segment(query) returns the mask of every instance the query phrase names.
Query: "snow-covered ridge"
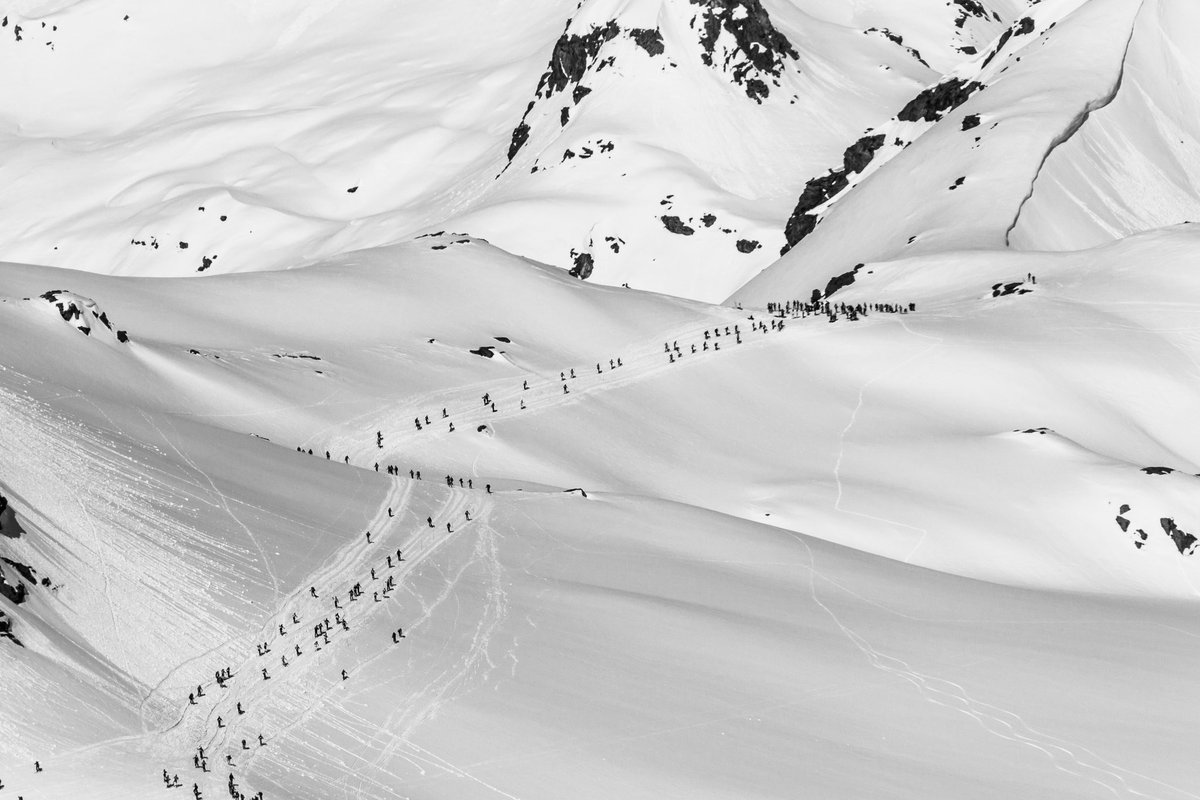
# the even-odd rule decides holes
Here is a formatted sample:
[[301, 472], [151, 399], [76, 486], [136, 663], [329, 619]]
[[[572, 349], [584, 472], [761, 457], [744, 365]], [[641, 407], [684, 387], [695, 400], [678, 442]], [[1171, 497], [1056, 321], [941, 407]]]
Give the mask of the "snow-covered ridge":
[[129, 337], [125, 330], [116, 329], [105, 311], [101, 310], [95, 301], [90, 298], [65, 290], [50, 290], [39, 296], [39, 300], [43, 301], [56, 311], [61, 319], [85, 335], [90, 335], [94, 332], [107, 334], [118, 343], [128, 343]]

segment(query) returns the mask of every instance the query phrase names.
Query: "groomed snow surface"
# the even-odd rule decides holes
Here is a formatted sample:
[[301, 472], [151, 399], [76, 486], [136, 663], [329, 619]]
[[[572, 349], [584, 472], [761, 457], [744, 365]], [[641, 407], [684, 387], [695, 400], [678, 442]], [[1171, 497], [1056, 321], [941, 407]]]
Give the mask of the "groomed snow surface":
[[[8, 86], [0, 272], [0, 798], [540, 799], [583, 798], [1118, 798], [1199, 800], [1200, 538], [1200, 227], [1191, 223], [1195, 116], [1169, 105], [1192, 66], [1183, 0], [763, 2], [781, 37], [775, 66], [739, 72], [735, 35], [721, 27], [708, 65], [690, 15], [758, 3], [646, 2], [363, 4], [220, 3], [169, 12], [165, 3], [14, 2], [0, 34], [0, 60], [30, 78]], [[842, 159], [846, 182], [810, 209], [815, 226], [776, 261], [797, 196]], [[600, 47], [562, 92], [538, 84], [557, 43], [598, 30]], [[951, 78], [981, 84], [958, 106], [918, 120], [908, 101]], [[865, 127], [887, 134], [866, 163], [850, 164]], [[617, 144], [584, 160], [561, 155], [593, 135]], [[583, 281], [567, 272], [592, 239], [595, 274]], [[742, 254], [730, 239], [753, 234], [762, 247]], [[693, 235], [670, 233], [659, 219], [673, 214]], [[509, 153], [523, 109], [529, 138]]]

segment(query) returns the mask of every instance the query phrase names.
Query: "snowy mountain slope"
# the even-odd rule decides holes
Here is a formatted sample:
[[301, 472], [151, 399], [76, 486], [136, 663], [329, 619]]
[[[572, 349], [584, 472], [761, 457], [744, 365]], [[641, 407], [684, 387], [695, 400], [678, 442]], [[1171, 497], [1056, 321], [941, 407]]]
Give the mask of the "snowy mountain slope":
[[1039, 4], [1017, 22], [991, 48], [912, 99], [889, 124], [871, 131], [845, 152], [841, 166], [830, 175], [810, 181], [788, 225], [792, 247], [785, 256], [732, 295], [734, 299], [757, 304], [781, 297], [804, 297], [856, 263], [954, 249], [1003, 247], [1045, 156], [1078, 128], [1092, 111], [1108, 103], [1116, 92], [1135, 17], [1142, 3], [1137, 0], [1105, 0], [1086, 3], [1068, 2]]
[[1200, 346], [1191, 179], [1190, 8], [1180, 0], [592, 0], [574, 3], [169, 4], [16, 0], [0, 11], [1, 129], [5, 142], [0, 238], [0, 796], [29, 798], [521, 798], [1196, 798], [1195, 725], [1200, 539]]
[[1033, 191], [1010, 235], [1011, 246], [1026, 249], [1070, 250], [1093, 246], [1135, 233], [1200, 218], [1200, 195], [1196, 157], [1197, 111], [1193, 87], [1200, 65], [1186, 38], [1200, 23], [1195, 4], [1154, 0], [1143, 5], [1136, 20], [1121, 83], [1111, 103], [1091, 114], [1076, 133], [1050, 154], [1033, 185]]
[[[1186, 333], [1189, 316], [1172, 305], [1180, 270], [1195, 253], [1195, 233], [1183, 229], [1112, 249], [1067, 256], [962, 256], [871, 265], [835, 301], [917, 303], [921, 313], [828, 324], [821, 315], [790, 321], [787, 330], [760, 332], [750, 310], [718, 309], [628, 290], [591, 287], [474, 242], [438, 248], [437, 239], [352, 255], [306, 269], [205, 279], [144, 281], [12, 266], [10, 287], [31, 293], [48, 281], [78, 286], [129, 328], [129, 344], [103, 348], [54, 315], [37, 316], [18, 298], [0, 305], [6, 339], [25, 345], [7, 360], [22, 375], [45, 370], [38, 341], [59, 347], [55, 382], [89, 397], [125, 400], [130, 384], [142, 387], [141, 406], [178, 413], [369, 468], [377, 464], [522, 480], [544, 485], [651, 494], [751, 519], [764, 519], [878, 553], [991, 580], [1189, 594], [1191, 585], [1164, 583], [1154, 555], [1129, 563], [1126, 539], [1111, 532], [1099, 549], [1083, 531], [1056, 535], [1052, 559], [1040, 538], [1023, 538], [1031, 513], [1065, 526], [1083, 516], [1109, 529], [1118, 494], [1162, 491], [1163, 515], [1191, 519], [1196, 511], [1165, 481], [1149, 481], [1139, 468], [1165, 466], [1200, 473], [1199, 444], [1179, 415], [1192, 391], [1195, 343]], [[975, 510], [1000, 483], [1029, 493], [1022, 504], [979, 521]], [[1056, 450], [1013, 431], [1050, 427], [1065, 443]], [[999, 298], [993, 289], [1034, 271], [1042, 282]], [[729, 481], [729, 460], [744, 461], [746, 451], [772, 454], [737, 468], [752, 490]], [[992, 542], [1025, 555], [981, 562], [974, 554]], [[876, 423], [883, 439], [858, 459], [856, 436]], [[1078, 451], [1060, 486], [1035, 470], [1059, 470], [1064, 453]], [[948, 483], [974, 499], [929, 507]], [[896, 473], [885, 467], [906, 451], [923, 466]], [[504, 286], [527, 301], [499, 307], [489, 301]], [[630, 417], [652, 427], [627, 440], [617, 435]], [[990, 533], [967, 542], [953, 534], [964, 524]], [[985, 344], [999, 338], [1017, 349], [997, 355]], [[1146, 360], [1173, 365], [1169, 372], [1146, 371]], [[906, 269], [923, 277], [907, 282], [892, 278]], [[1178, 332], [1162, 322], [1179, 314]], [[780, 439], [804, 445], [777, 449]]]
[[[588, 283], [454, 234], [350, 254], [291, 271], [153, 280], [9, 264], [3, 267], [0, 486], [23, 532], [1, 542], [4, 557], [50, 579], [0, 603], [18, 643], [0, 639], [6, 728], [20, 734], [1, 743], [0, 778], [24, 796], [147, 796], [160, 791], [163, 770], [213, 797], [229, 788], [266, 797], [351, 793], [365, 797], [782, 796], [960, 796], [1094, 797], [1097, 785], [1120, 796], [1187, 797], [1193, 768], [1164, 743], [1189, 747], [1190, 684], [1166, 679], [1193, 670], [1200, 447], [1186, 416], [1198, 390], [1189, 271], [1198, 235], [1186, 226], [1080, 254], [957, 253], [870, 264], [833, 299], [916, 311], [790, 315], [724, 308]], [[86, 334], [38, 295], [52, 287], [87, 299], [129, 334], [126, 342]]]
[[[590, 0], [579, 7], [557, 3], [482, 3], [458, 0], [434, 6], [322, 3], [297, 15], [287, 3], [209, 4], [185, 12], [155, 4], [92, 3], [15, 6], [0, 33], [0, 69], [21, 77], [2, 89], [7, 158], [0, 169], [7, 190], [0, 258], [118, 274], [169, 275], [273, 269], [435, 230], [462, 230], [563, 269], [593, 270], [593, 279], [717, 301], [772, 261], [798, 188], [864, 129], [893, 113], [918, 89], [986, 45], [1021, 4], [947, 4], [930, 0], [878, 3], [651, 0]], [[530, 138], [506, 170], [514, 129], [524, 125]], [[558, 71], [556, 53], [571, 53], [571, 74]], [[540, 74], [557, 77], [539, 89]]]
[[[891, 786], [888, 796], [1090, 797], [1097, 789], [1167, 798], [1188, 796], [1189, 767], [1160, 745], [1159, 730], [1175, 727], [1194, 690], [1155, 679], [1152, 664], [1194, 669], [1194, 615], [1182, 607], [1006, 589], [877, 559], [780, 529], [642, 498], [453, 490], [428, 481], [394, 480], [298, 455], [250, 438], [223, 438], [187, 425], [152, 432], [171, 418], [148, 413], [106, 441], [75, 439], [75, 450], [90, 461], [96, 448], [146, 438], [177, 448], [196, 471], [161, 470], [141, 447], [121, 475], [156, 479], [127, 509], [161, 505], [280, 509], [270, 493], [305, 491], [311, 501], [299, 518], [327, 529], [319, 550], [291, 540], [280, 558], [250, 559], [229, 575], [249, 577], [261, 563], [290, 567], [276, 591], [262, 578], [241, 581], [241, 596], [263, 612], [222, 616], [236, 596], [214, 591], [204, 620], [178, 619], [175, 633], [135, 653], [151, 663], [179, 659], [161, 680], [115, 697], [87, 687], [78, 700], [104, 710], [120, 727], [77, 718], [63, 726], [81, 741], [43, 740], [56, 713], [56, 692], [39, 682], [57, 648], [32, 635], [28, 647], [3, 649], [6, 669], [22, 679], [4, 682], [6, 716], [24, 710], [8, 729], [32, 733], [5, 742], [5, 787], [29, 796], [147, 797], [160, 791], [162, 770], [214, 797], [233, 786], [270, 797], [352, 792], [367, 797], [622, 796], [789, 796], [799, 789], [850, 798]], [[74, 597], [89, 567], [75, 562], [60, 567], [61, 588], [15, 609], [24, 631], [40, 625], [28, 616]], [[186, 581], [185, 560], [163, 563], [142, 548], [110, 574], [122, 589], [122, 566]], [[271, 469], [227, 470], [219, 490], [197, 484], [216, 452], [220, 461], [272, 458]], [[154, 518], [123, 526], [102, 518], [96, 524], [113, 544], [153, 532]], [[205, 523], [206, 538], [245, 549], [245, 532]], [[37, 405], [23, 404], [31, 432], [57, 428]], [[56, 487], [36, 481], [17, 503], [43, 503]], [[88, 637], [83, 648], [111, 655], [120, 637]], [[30, 525], [24, 538], [40, 551], [56, 533]], [[127, 636], [141, 632], [124, 606], [110, 612]], [[73, 606], [61, 629], [85, 620], [100, 605]], [[328, 614], [348, 621], [314, 638], [309, 630]], [[21, 452], [6, 464], [24, 474], [41, 454]], [[249, 520], [255, 533], [271, 535], [271, 515]], [[110, 406], [80, 406], [78, 418], [99, 418]], [[226, 666], [233, 670], [222, 689], [210, 676]], [[192, 652], [206, 638], [220, 643], [212, 652]], [[354, 602], [346, 592], [356, 582], [366, 589]], [[374, 601], [390, 576], [398, 588]], [[387, 561], [402, 546], [406, 562]], [[195, 769], [202, 749], [209, 771]]]
[[[554, 3], [474, 3], [461, 1], [432, 5], [320, 2], [299, 11], [289, 3], [211, 3], [184, 9], [151, 2], [94, 2], [11, 9], [0, 39], [0, 70], [21, 77], [3, 87], [6, 195], [4, 257], [123, 274], [186, 275], [201, 270], [242, 271], [296, 263], [307, 256], [393, 241], [415, 228], [440, 221], [448, 202], [490, 171], [510, 119], [519, 113], [522, 93], [541, 67], [528, 59], [557, 26]], [[458, 46], [446, 47], [442, 37], [452, 36]]]

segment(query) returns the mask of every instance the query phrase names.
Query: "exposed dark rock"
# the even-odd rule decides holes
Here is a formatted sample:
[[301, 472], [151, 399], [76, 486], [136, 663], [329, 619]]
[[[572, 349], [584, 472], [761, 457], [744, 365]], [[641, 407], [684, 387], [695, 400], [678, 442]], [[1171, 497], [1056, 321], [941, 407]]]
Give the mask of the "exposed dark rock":
[[1032, 292], [1034, 290], [1025, 287], [1025, 283], [1022, 280], [1017, 282], [1003, 283], [997, 283], [992, 286], [992, 298], [1001, 297], [1017, 294], [1024, 294]]
[[478, 348], [470, 350], [469, 352], [487, 358], [493, 358], [495, 349], [494, 346], [482, 346]]
[[1122, 516], [1118, 516], [1115, 518], [1117, 523], [1123, 532], [1127, 532], [1130, 522], [1128, 519]]
[[38, 580], [36, 576], [36, 570], [27, 565], [5, 557], [0, 557], [0, 559], [15, 569], [21, 577], [30, 583], [37, 584]]
[[710, 227], [716, 222], [717, 218], [714, 214], [707, 213], [701, 217], [701, 221], [706, 227]]
[[961, 53], [969, 55], [976, 55], [978, 51], [976, 47], [972, 46], [964, 46], [959, 49]]
[[570, 116], [570, 107], [562, 107], [560, 111], [560, 126], [564, 127], [568, 124]]
[[1131, 509], [1131, 506], [1127, 504], [1122, 504], [1119, 509], [1119, 513], [1122, 514], [1128, 513]]
[[1027, 35], [1033, 32], [1035, 28], [1034, 20], [1029, 17], [1023, 17], [1017, 24], [1015, 30], [1014, 35]]
[[1172, 468], [1159, 466], [1153, 466], [1151, 467], [1145, 467], [1141, 468], [1141, 471], [1149, 475], [1166, 475], [1177, 471]]
[[185, 241], [180, 241], [179, 244], [179, 249], [184, 250], [188, 249], [189, 245], [189, 243]]
[[116, 337], [119, 343], [128, 343], [129, 339], [127, 332], [124, 330], [116, 330]]
[[872, 136], [865, 136], [845, 150], [843, 156], [843, 170], [856, 173], [861, 172], [873, 159], [875, 153], [884, 143], [885, 137], [883, 133]]
[[902, 47], [906, 50], [918, 61], [928, 67], [928, 63], [924, 60], [919, 51], [912, 47], [904, 45], [904, 41], [902, 36], [894, 33], [887, 29], [871, 28], [864, 32], [867, 33], [878, 33], [882, 35], [890, 41]]
[[199, 272], [203, 272], [211, 267], [215, 256], [211, 257], [206, 256], [202, 258], [202, 265], [196, 270]]
[[573, 261], [573, 266], [569, 273], [571, 276], [586, 280], [592, 274], [594, 267], [594, 260], [592, 254], [587, 252], [579, 253], [572, 251]]
[[672, 233], [681, 235], [690, 236], [694, 234], [694, 229], [687, 225], [677, 216], [662, 215], [660, 219], [667, 230]]
[[1172, 518], [1160, 518], [1160, 524], [1164, 531], [1172, 540], [1175, 544], [1180, 554], [1190, 555], [1193, 546], [1197, 540], [1196, 537], [1178, 528]]
[[12, 621], [2, 612], [0, 612], [0, 637], [9, 639], [18, 646], [23, 646], [22, 642], [12, 633]]
[[565, 90], [569, 84], [578, 82], [582, 79], [590, 61], [597, 56], [603, 44], [614, 38], [620, 33], [620, 28], [615, 21], [611, 20], [603, 27], [594, 27], [586, 34], [581, 36], [564, 32], [556, 43], [551, 55], [548, 70], [541, 78], [536, 94], [547, 99], [555, 93]]
[[1013, 34], [1013, 30], [1009, 28], [1002, 33], [998, 40], [996, 45], [983, 62], [981, 67], [986, 67], [1003, 49]]
[[831, 295], [840, 289], [850, 285], [854, 283], [858, 271], [866, 265], [859, 263], [850, 271], [834, 277], [829, 280], [824, 291], [824, 298], [828, 299]]
[[738, 251], [744, 254], [748, 254], [753, 252], [761, 247], [760, 243], [756, 240], [740, 239], [736, 242], [736, 247]]
[[808, 181], [785, 228], [785, 244], [781, 251], [781, 256], [812, 232], [817, 222], [817, 217], [809, 212], [826, 202], [848, 186], [848, 173], [860, 173], [873, 159], [875, 152], [884, 145], [885, 139], [883, 133], [864, 137], [844, 150], [842, 168], [831, 171], [828, 175], [812, 179]]
[[951, 78], [923, 91], [910, 101], [897, 115], [898, 120], [914, 122], [919, 121], [934, 122], [940, 120], [946, 112], [954, 109], [968, 100], [972, 94], [983, 87], [979, 82], [967, 82], [960, 78]]
[[631, 28], [628, 33], [635, 43], [648, 53], [651, 57], [663, 54], [665, 50], [663, 39], [661, 33], [657, 28], [653, 29], [647, 29]]
[[0, 594], [11, 602], [18, 605], [24, 603], [27, 598], [27, 589], [25, 585], [18, 580], [10, 581], [4, 570], [0, 567]]
[[592, 88], [578, 84], [572, 92], [572, 100], [574, 104], [578, 104], [583, 98], [592, 92]]
[[510, 146], [508, 152], [508, 160], [511, 162], [516, 155], [528, 140], [530, 130], [530, 126], [522, 120], [513, 131]]
[[971, 114], [964, 117], [962, 121], [962, 130], [967, 131], [979, 126], [981, 122], [979, 114]]
[[359, 187], [357, 185], [355, 186], [350, 187], [346, 190], [348, 194], [349, 193], [354, 194], [352, 193], [358, 192], [357, 191]]
[[[782, 75], [785, 58], [799, 60], [799, 54], [784, 35], [775, 28], [760, 0], [689, 0], [693, 4], [704, 8], [698, 17], [701, 21], [700, 43], [704, 50], [701, 58], [707, 66], [717, 67], [713, 57], [722, 29], [733, 37], [736, 46], [726, 53], [724, 62], [718, 66], [728, 72], [736, 84], [741, 85], [751, 99], [761, 102], [769, 93], [767, 84], [762, 80], [762, 75], [777, 79]], [[697, 18], [693, 18], [691, 25], [695, 26]]]
[[506, 344], [511, 343], [511, 338], [504, 336], [496, 336], [492, 338], [496, 339], [495, 340]]

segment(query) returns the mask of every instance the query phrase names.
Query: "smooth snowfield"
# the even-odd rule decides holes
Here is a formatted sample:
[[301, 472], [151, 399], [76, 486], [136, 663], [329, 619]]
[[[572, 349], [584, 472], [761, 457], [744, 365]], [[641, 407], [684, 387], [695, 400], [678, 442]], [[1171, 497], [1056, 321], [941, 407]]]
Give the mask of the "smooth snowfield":
[[[50, 579], [19, 605], [0, 600], [23, 647], [1, 639], [4, 789], [28, 797], [152, 797], [164, 792], [226, 797], [230, 778], [245, 796], [284, 797], [1194, 797], [1194, 707], [1196, 563], [1159, 522], [1195, 532], [1200, 443], [1187, 417], [1198, 391], [1190, 264], [1198, 236], [1186, 226], [1080, 254], [959, 253], [871, 264], [831, 299], [917, 308], [829, 322], [825, 314], [776, 317], [577, 281], [474, 240], [448, 236], [346, 255], [287, 272], [176, 279], [125, 278], [5, 264], [0, 315], [1, 482], [24, 532], [5, 542], [7, 555]], [[41, 293], [64, 289], [113, 323], [85, 334]]]

